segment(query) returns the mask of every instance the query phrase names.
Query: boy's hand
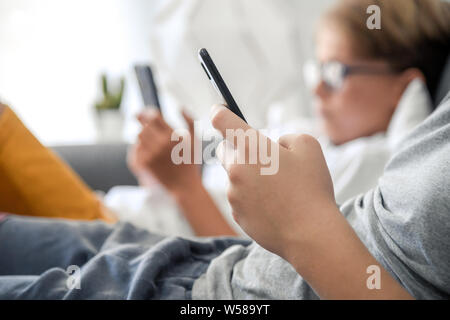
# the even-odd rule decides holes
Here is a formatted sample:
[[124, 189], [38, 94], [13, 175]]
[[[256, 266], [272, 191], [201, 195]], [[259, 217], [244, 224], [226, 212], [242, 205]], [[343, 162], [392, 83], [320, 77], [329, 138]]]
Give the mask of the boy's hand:
[[[130, 150], [128, 157], [128, 163], [131, 170], [137, 177], [141, 184], [148, 186], [158, 181], [167, 188], [170, 193], [186, 192], [193, 181], [201, 180], [201, 178], [198, 166], [194, 164], [183, 164], [176, 165], [171, 158], [172, 149], [179, 141], [171, 141], [171, 137], [174, 130], [166, 123], [162, 117], [161, 113], [155, 110], [150, 109], [144, 111], [138, 115], [138, 119], [143, 127], [136, 143]], [[191, 139], [191, 153], [193, 158], [194, 134], [194, 122], [183, 110], [183, 115], [189, 127], [189, 136], [182, 139]]]
[[[339, 211], [335, 203], [332, 182], [319, 143], [309, 135], [290, 135], [281, 137], [278, 144], [262, 136], [272, 149], [279, 148], [279, 171], [273, 175], [261, 175], [261, 165], [235, 164], [230, 163], [230, 159], [238, 157], [243, 150], [230, 149], [229, 143], [223, 142], [217, 152], [222, 160], [230, 178], [229, 198], [235, 219], [248, 234], [263, 247], [287, 260], [308, 283], [319, 296], [324, 299], [408, 299], [412, 298], [409, 294], [385, 269], [380, 267], [380, 276], [383, 282], [381, 290], [372, 290], [367, 287], [367, 266], [380, 265], [366, 248], [345, 218]], [[213, 126], [225, 134], [227, 129], [254, 130], [223, 106], [216, 106], [212, 118]]]
[[[290, 248], [298, 248], [299, 242], [308, 242], [315, 237], [319, 236], [323, 226], [329, 219], [329, 215], [339, 214], [335, 202], [332, 182], [320, 145], [313, 137], [306, 135], [291, 135], [281, 137], [278, 144], [258, 132], [257, 135], [270, 146], [267, 150], [279, 150], [279, 159], [271, 159], [279, 162], [278, 172], [272, 175], [261, 175], [261, 164], [236, 164], [236, 160], [243, 150], [237, 150], [230, 145], [234, 142], [225, 140], [218, 147], [217, 153], [229, 175], [230, 183], [228, 197], [233, 210], [233, 216], [250, 237], [267, 249], [283, 257], [289, 254]], [[226, 129], [232, 129], [255, 130], [222, 105], [214, 106], [212, 118], [212, 125], [220, 131], [225, 138]], [[248, 153], [248, 139], [244, 150]]]

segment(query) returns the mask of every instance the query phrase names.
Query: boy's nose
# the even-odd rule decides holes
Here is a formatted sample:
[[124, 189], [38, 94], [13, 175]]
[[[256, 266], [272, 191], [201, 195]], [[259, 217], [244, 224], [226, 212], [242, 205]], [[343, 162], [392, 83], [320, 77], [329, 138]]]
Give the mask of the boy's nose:
[[329, 94], [329, 90], [327, 86], [323, 80], [322, 80], [317, 83], [313, 90], [314, 95], [321, 99], [321, 100], [326, 98]]

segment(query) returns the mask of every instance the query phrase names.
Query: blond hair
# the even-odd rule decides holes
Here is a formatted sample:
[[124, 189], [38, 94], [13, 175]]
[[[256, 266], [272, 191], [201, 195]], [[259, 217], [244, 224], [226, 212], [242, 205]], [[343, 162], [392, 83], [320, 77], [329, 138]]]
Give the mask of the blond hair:
[[[432, 96], [434, 96], [446, 60], [449, 54], [450, 42], [450, 3], [437, 0], [340, 0], [323, 15], [320, 23], [333, 23], [351, 38], [353, 46], [353, 52], [361, 58], [378, 59], [386, 61], [394, 71], [401, 71], [411, 68], [417, 68], [422, 71], [426, 79], [428, 88]], [[381, 29], [369, 29], [366, 24], [369, 15], [366, 10], [370, 5], [377, 5], [381, 11]]]

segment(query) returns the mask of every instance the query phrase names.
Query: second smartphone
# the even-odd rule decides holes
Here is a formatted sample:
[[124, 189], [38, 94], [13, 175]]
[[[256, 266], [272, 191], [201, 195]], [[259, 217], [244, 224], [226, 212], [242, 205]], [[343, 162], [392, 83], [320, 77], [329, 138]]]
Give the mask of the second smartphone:
[[145, 107], [151, 107], [149, 106], [156, 107], [161, 112], [161, 108], [159, 100], [158, 93], [154, 78], [153, 73], [150, 66], [146, 65], [136, 65], [134, 68], [139, 83], [140, 89], [144, 103]]

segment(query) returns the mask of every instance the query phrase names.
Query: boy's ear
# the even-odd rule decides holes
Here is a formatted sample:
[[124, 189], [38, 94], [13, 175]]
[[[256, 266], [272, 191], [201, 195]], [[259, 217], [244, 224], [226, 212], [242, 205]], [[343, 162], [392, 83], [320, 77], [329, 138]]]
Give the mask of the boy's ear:
[[396, 100], [394, 104], [395, 105], [397, 105], [399, 100], [408, 86], [412, 81], [416, 79], [420, 79], [422, 81], [426, 84], [426, 79], [423, 73], [417, 68], [408, 68], [399, 74], [395, 85], [393, 89], [396, 93], [395, 96], [394, 94]]
[[405, 90], [409, 83], [415, 79], [419, 79], [425, 83], [426, 83], [426, 79], [422, 71], [417, 68], [409, 68], [402, 72], [401, 77]]

